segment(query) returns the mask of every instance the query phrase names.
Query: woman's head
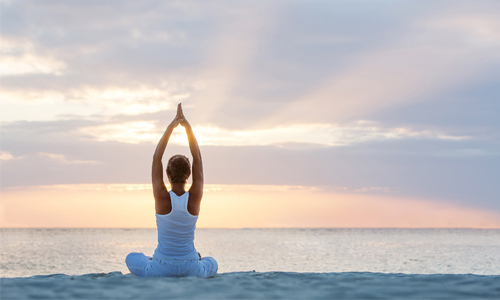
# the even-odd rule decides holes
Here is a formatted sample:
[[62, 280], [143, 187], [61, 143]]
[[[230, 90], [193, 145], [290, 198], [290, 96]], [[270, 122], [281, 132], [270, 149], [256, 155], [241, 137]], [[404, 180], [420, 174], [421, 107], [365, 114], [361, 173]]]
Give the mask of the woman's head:
[[189, 177], [191, 173], [191, 166], [188, 158], [183, 155], [178, 154], [171, 157], [168, 162], [166, 171], [169, 179], [171, 183], [185, 183]]

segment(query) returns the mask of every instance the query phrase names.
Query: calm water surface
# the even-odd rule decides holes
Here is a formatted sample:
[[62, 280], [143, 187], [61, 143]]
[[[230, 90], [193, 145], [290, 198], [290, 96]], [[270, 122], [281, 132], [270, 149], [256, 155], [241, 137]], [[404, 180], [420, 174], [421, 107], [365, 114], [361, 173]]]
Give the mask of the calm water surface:
[[[202, 255], [215, 257], [219, 263], [219, 272], [245, 271], [334, 272], [369, 272], [430, 274], [434, 273], [500, 275], [500, 230], [446, 229], [198, 229], [196, 233], [195, 246]], [[118, 271], [129, 273], [123, 261], [129, 252], [142, 252], [151, 256], [156, 246], [156, 229], [0, 229], [1, 236], [0, 253], [0, 277], [16, 277], [60, 273], [71, 275]]]

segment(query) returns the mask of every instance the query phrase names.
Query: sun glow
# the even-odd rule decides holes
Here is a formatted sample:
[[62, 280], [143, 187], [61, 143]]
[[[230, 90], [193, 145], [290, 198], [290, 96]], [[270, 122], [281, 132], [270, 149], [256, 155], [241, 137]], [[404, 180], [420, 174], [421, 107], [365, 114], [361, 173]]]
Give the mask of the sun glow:
[[[197, 126], [193, 129], [200, 145], [226, 146], [254, 146], [277, 145], [289, 143], [295, 143], [314, 144], [326, 146], [343, 146], [356, 143], [375, 140], [406, 139], [416, 139], [420, 138], [450, 140], [464, 140], [470, 137], [448, 135], [443, 133], [429, 130], [414, 130], [410, 128], [399, 127], [395, 128], [386, 128], [376, 123], [362, 120], [347, 126], [342, 126], [335, 124], [299, 124], [261, 129], [237, 130], [230, 130], [214, 126]], [[87, 137], [91, 137], [101, 141], [115, 141], [129, 143], [149, 142], [156, 143], [165, 129], [159, 128], [158, 122], [152, 121], [138, 121], [133, 122], [110, 124], [88, 127], [80, 130]], [[187, 145], [188, 141], [184, 130], [180, 125], [172, 134], [169, 142], [181, 145]]]
[[92, 137], [99, 141], [119, 141], [129, 143], [138, 143], [146, 141], [150, 142], [159, 139], [159, 135], [155, 132], [156, 127], [155, 122], [150, 122], [141, 121], [137, 122], [131, 122], [88, 127], [82, 128], [80, 131], [84, 138], [87, 137]]
[[[438, 203], [422, 199], [412, 199], [396, 197], [389, 193], [375, 194], [367, 189], [363, 191], [351, 191], [347, 189], [327, 189], [320, 187], [287, 186], [229, 185], [206, 185], [198, 227], [205, 228], [286, 227], [363, 227], [450, 228], [455, 227], [468, 228], [500, 228], [500, 214], [489, 211], [443, 203]], [[154, 203], [150, 184], [77, 184], [14, 188], [3, 191], [0, 207], [1, 227], [90, 227], [155, 228]]]

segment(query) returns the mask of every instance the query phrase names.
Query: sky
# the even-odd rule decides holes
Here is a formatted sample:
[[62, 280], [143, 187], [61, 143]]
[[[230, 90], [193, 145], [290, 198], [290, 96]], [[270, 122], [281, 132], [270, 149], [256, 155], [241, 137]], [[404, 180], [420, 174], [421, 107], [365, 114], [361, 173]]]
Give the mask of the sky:
[[[150, 182], [151, 161], [158, 139], [175, 115], [176, 103], [181, 103], [199, 141], [203, 157], [206, 187], [198, 227], [447, 227], [500, 228], [500, 1], [378, 1], [99, 1], [0, 1], [0, 98], [1, 104], [0, 227], [155, 227], [154, 206]], [[164, 158], [177, 153], [190, 155], [183, 128], [175, 130]]]

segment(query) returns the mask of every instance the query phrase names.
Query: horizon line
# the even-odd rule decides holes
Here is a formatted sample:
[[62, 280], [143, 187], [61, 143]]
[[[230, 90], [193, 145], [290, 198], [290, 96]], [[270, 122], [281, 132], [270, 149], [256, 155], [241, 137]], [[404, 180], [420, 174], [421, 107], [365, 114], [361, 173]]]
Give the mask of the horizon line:
[[[458, 229], [481, 230], [500, 230], [500, 227], [202, 227], [197, 229], [225, 229], [240, 230], [263, 229], [418, 229], [424, 230], [433, 229]], [[0, 229], [66, 229], [158, 229], [155, 227], [1, 227], [0, 225]]]

